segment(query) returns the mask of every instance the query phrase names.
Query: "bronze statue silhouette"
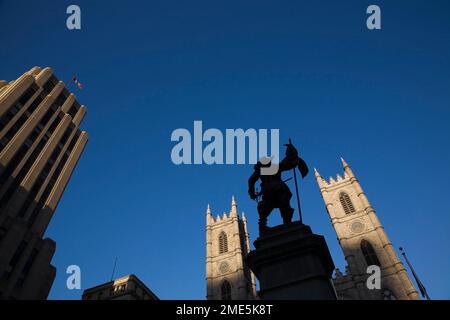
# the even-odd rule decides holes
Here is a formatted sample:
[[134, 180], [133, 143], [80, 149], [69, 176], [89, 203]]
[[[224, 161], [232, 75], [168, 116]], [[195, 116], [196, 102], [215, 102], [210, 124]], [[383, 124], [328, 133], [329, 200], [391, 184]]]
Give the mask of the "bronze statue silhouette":
[[[254, 167], [254, 171], [248, 181], [249, 190], [248, 190], [250, 198], [258, 201], [257, 209], [259, 216], [259, 232], [261, 236], [267, 229], [267, 220], [274, 208], [279, 208], [283, 220], [283, 224], [290, 224], [292, 221], [294, 210], [290, 205], [290, 201], [292, 194], [286, 183], [282, 180], [281, 173], [293, 169], [296, 187], [300, 219], [301, 220], [300, 202], [298, 196], [297, 181], [294, 168], [298, 168], [303, 178], [308, 174], [308, 168], [304, 160], [298, 156], [298, 152], [292, 143], [290, 138], [289, 143], [285, 144], [286, 148], [285, 157], [278, 165], [278, 171], [272, 175], [261, 175], [262, 168], [271, 166], [271, 162], [264, 164], [259, 161]], [[259, 193], [255, 192], [255, 183], [260, 179], [261, 181]]]

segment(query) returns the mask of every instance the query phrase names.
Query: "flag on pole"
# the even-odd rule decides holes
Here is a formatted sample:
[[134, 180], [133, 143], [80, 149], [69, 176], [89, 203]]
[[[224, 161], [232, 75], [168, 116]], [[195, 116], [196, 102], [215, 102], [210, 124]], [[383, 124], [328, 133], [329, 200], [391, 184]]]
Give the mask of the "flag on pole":
[[430, 298], [427, 292], [425, 287], [419, 278], [415, 271], [406, 255], [406, 254], [403, 248], [402, 247], [398, 248], [400, 249], [401, 253], [409, 267], [413, 275], [414, 279], [415, 279], [420, 292], [422, 295], [422, 297], [427, 298], [425, 299], [430, 300]]
[[83, 85], [78, 79], [76, 76], [73, 76], [73, 80], [72, 78], [73, 81], [77, 86], [80, 90], [82, 90], [84, 86]]

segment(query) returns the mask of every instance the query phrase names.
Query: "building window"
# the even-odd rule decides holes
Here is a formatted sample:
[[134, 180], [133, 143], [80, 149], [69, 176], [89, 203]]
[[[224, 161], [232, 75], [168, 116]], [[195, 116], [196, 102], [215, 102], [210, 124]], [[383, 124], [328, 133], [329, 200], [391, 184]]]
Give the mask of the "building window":
[[52, 75], [43, 86], [43, 91], [47, 96], [51, 92], [58, 82], [58, 81], [55, 76]]
[[222, 283], [221, 290], [221, 294], [222, 300], [231, 300], [231, 287], [230, 283], [226, 280]]
[[396, 296], [395, 296], [391, 290], [387, 289], [383, 289], [382, 292], [382, 298], [385, 300], [397, 300]]
[[345, 213], [348, 214], [355, 212], [355, 209], [351, 200], [347, 193], [342, 192], [339, 197], [339, 199]]
[[80, 108], [81, 106], [75, 101], [69, 109], [67, 113], [73, 118], [74, 118], [77, 112]]
[[368, 241], [363, 239], [360, 246], [366, 262], [368, 266], [373, 265], [381, 266], [377, 256], [373, 247]]
[[220, 254], [228, 252], [228, 247], [227, 236], [225, 232], [221, 232], [219, 236], [219, 254]]

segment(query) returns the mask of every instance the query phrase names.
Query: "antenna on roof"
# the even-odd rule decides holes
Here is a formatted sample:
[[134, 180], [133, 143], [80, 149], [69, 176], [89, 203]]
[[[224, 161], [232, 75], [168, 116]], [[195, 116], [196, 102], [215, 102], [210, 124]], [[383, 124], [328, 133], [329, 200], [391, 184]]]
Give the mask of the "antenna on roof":
[[117, 260], [117, 256], [116, 255], [115, 259], [112, 272], [111, 279], [110, 281], [113, 281], [116, 269]]

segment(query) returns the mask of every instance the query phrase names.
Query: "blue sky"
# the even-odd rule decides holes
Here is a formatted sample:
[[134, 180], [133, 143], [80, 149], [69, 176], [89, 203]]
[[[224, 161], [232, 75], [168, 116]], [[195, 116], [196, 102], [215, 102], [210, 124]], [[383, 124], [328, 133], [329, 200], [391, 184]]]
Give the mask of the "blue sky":
[[[352, 166], [395, 247], [403, 246], [432, 298], [449, 299], [450, 271], [450, 211], [447, 200], [450, 193], [449, 147], [450, 93], [450, 5], [448, 1], [222, 1], [42, 1], [0, 0], [0, 79], [12, 80], [33, 66], [51, 66], [58, 77], [75, 90], [69, 79], [75, 73], [86, 88], [76, 92], [78, 100], [89, 108], [82, 127], [89, 132], [90, 139], [46, 234], [58, 243], [53, 262], [58, 271], [50, 299], [79, 299], [83, 290], [67, 290], [65, 268], [74, 263], [81, 267], [83, 289], [109, 281], [114, 260], [118, 256], [117, 277], [134, 272], [162, 299], [205, 299], [205, 209], [209, 202], [215, 215], [229, 210], [232, 194], [236, 196], [239, 211], [246, 211], [252, 240], [257, 236], [257, 215], [255, 205], [247, 196], [247, 179], [251, 172], [251, 165], [175, 166], [170, 160], [171, 132], [179, 127], [193, 130], [193, 120], [202, 120], [204, 128], [279, 128], [282, 141], [293, 138], [310, 167], [317, 167], [324, 177], [342, 172], [339, 156], [343, 156]], [[314, 178], [312, 174], [300, 183], [304, 218], [316, 233], [325, 235], [336, 265], [344, 270], [344, 261]], [[382, 9], [382, 31], [368, 31], [365, 25], [367, 5], [377, 3]], [[82, 12], [82, 31], [70, 31], [65, 27], [66, 6], [78, 3]], [[280, 222], [276, 212], [269, 221], [272, 225]]]

